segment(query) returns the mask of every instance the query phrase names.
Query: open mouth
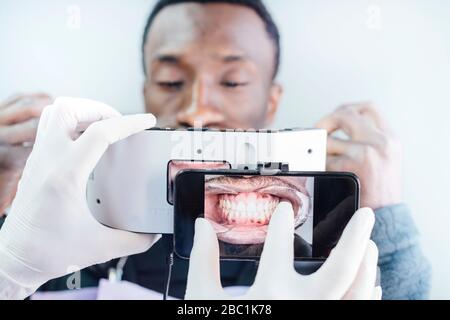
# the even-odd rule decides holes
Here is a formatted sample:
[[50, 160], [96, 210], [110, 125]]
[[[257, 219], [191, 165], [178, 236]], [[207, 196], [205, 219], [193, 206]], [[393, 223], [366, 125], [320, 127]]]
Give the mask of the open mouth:
[[304, 223], [308, 217], [310, 202], [310, 197], [306, 189], [306, 177], [283, 177], [253, 176], [249, 177], [221, 176], [207, 176], [205, 183], [205, 218], [211, 222], [220, 240], [232, 244], [244, 245], [249, 244], [259, 244], [264, 242], [270, 220], [280, 202], [290, 202], [293, 208], [295, 225], [296, 228]]

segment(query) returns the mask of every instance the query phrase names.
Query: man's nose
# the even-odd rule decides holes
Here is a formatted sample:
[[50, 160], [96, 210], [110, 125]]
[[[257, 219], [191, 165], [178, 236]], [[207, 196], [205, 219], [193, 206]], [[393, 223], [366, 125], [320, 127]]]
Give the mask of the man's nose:
[[204, 81], [197, 81], [192, 87], [188, 106], [177, 115], [177, 121], [180, 126], [191, 127], [220, 127], [224, 120], [224, 114], [216, 104], [214, 101], [214, 93], [209, 84]]

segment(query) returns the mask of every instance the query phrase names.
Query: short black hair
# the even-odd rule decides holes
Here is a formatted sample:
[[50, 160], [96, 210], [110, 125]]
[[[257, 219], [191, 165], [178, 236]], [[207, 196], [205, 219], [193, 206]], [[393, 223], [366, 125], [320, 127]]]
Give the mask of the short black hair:
[[279, 30], [272, 17], [262, 0], [159, 0], [155, 5], [147, 21], [144, 32], [142, 44], [142, 54], [144, 73], [146, 73], [145, 58], [145, 46], [150, 29], [156, 16], [166, 7], [177, 4], [186, 3], [193, 3], [206, 4], [219, 3], [232, 4], [244, 6], [254, 10], [263, 21], [265, 25], [268, 34], [275, 46], [275, 62], [273, 78], [275, 78], [279, 69], [281, 57], [280, 35]]

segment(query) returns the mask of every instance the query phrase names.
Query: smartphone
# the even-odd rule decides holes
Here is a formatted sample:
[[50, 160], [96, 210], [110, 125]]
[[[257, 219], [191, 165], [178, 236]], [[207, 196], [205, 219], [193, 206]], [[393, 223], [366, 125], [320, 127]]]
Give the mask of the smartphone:
[[304, 172], [279, 172], [267, 176], [259, 171], [223, 170], [187, 170], [179, 172], [175, 178], [174, 195], [174, 251], [179, 258], [189, 259], [193, 244], [196, 218], [204, 218], [210, 222], [217, 235], [221, 260], [260, 260], [271, 217], [280, 202], [289, 202], [293, 207], [295, 224], [294, 239], [294, 256], [296, 261], [324, 261], [338, 241], [346, 225], [359, 207], [359, 193], [360, 187], [358, 178], [352, 173]]

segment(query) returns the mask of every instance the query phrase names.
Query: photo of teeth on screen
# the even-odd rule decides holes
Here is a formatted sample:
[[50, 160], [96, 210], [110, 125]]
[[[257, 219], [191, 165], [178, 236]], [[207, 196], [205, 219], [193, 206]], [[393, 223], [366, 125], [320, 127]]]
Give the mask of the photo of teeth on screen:
[[222, 255], [258, 256], [262, 251], [270, 220], [280, 202], [289, 202], [292, 206], [294, 212], [295, 230], [295, 241], [294, 246], [296, 254], [307, 257], [312, 255], [313, 207], [314, 177], [287, 177], [265, 176], [233, 176], [205, 175], [205, 194], [204, 216], [212, 225], [218, 237]]

